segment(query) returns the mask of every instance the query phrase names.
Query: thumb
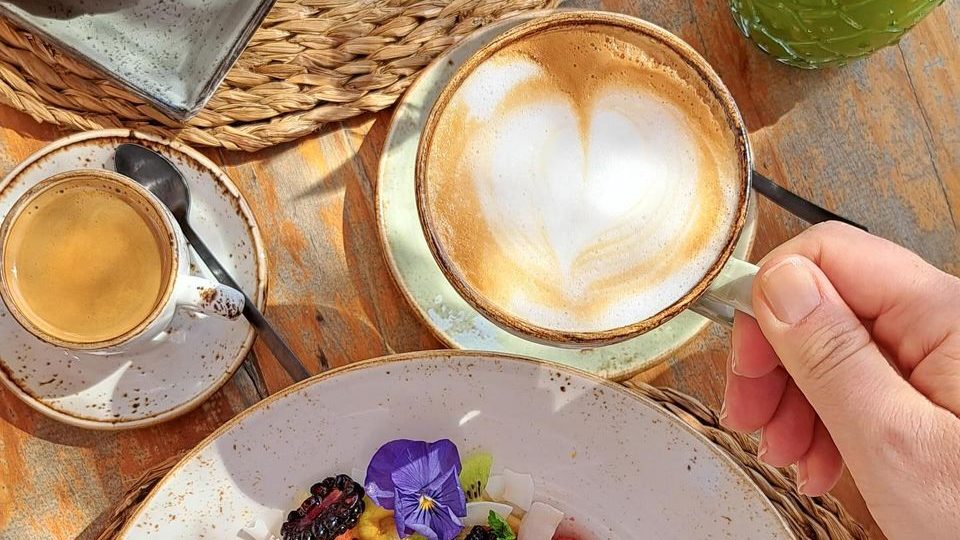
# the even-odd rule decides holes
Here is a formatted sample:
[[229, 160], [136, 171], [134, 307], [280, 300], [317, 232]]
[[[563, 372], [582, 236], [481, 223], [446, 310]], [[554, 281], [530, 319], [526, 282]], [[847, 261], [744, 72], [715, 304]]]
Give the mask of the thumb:
[[772, 259], [761, 268], [754, 283], [753, 304], [759, 326], [784, 366], [818, 414], [844, 455], [869, 450], [864, 446], [886, 433], [891, 426], [901, 422], [905, 415], [931, 406], [887, 360], [873, 340], [869, 331], [844, 301], [819, 267], [803, 256], [790, 255]]

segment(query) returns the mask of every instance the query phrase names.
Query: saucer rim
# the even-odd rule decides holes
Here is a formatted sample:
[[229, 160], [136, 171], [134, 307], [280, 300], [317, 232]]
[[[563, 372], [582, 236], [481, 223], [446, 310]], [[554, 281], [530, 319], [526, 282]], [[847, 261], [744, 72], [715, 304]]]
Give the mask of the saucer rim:
[[[234, 208], [242, 219], [252, 239], [250, 250], [256, 264], [256, 291], [253, 297], [258, 308], [263, 309], [267, 295], [268, 283], [268, 264], [262, 236], [254, 214], [247, 201], [234, 182], [221, 167], [198, 151], [180, 142], [153, 134], [129, 129], [105, 129], [75, 133], [52, 141], [28, 156], [0, 180], [0, 195], [29, 167], [49, 154], [77, 144], [97, 139], [126, 139], [143, 141], [166, 146], [189, 157], [205, 170], [210, 172], [214, 178], [226, 191], [224, 197], [232, 197], [235, 203]], [[72, 415], [49, 405], [26, 390], [8, 373], [5, 365], [0, 358], [0, 381], [17, 397], [31, 408], [52, 419], [75, 427], [103, 431], [118, 431], [153, 426], [183, 415], [195, 409], [226, 384], [250, 353], [256, 337], [255, 329], [251, 325], [238, 354], [222, 375], [193, 397], [171, 408], [151, 416], [127, 420], [122, 418], [99, 420]]]

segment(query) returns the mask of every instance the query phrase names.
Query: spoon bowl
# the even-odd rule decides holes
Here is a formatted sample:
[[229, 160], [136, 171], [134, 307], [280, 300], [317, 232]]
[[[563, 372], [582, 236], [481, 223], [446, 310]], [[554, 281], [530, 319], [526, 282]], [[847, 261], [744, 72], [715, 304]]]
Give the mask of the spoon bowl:
[[123, 144], [117, 148], [115, 156], [115, 167], [118, 172], [135, 180], [145, 187], [159, 199], [167, 207], [182, 226], [189, 214], [190, 202], [190, 194], [186, 181], [176, 167], [164, 156], [141, 146], [132, 144]]

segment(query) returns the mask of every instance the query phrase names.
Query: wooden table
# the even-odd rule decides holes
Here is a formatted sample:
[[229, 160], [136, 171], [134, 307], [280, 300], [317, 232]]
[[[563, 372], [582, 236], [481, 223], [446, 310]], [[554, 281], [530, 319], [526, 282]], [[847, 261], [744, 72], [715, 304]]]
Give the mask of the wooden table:
[[[630, 13], [649, 19], [679, 34], [711, 61], [735, 96], [751, 132], [757, 168], [798, 192], [870, 226], [873, 231], [913, 249], [937, 266], [956, 274], [960, 269], [960, 241], [954, 209], [960, 208], [960, 5], [952, 1], [941, 7], [897, 45], [844, 69], [806, 72], [774, 64], [737, 33], [724, 2], [705, 0], [666, 2], [651, 0], [607, 0], [583, 5]], [[269, 314], [280, 326], [310, 370], [316, 371], [322, 357], [334, 366], [391, 353], [441, 347], [402, 298], [389, 273], [378, 242], [374, 206], [378, 158], [391, 116], [389, 110], [335, 125], [301, 141], [252, 154], [208, 152], [215, 161], [221, 162], [247, 197], [264, 232], [270, 260]], [[144, 469], [190, 446], [258, 399], [248, 377], [241, 371], [197, 411], [157, 427], [118, 433], [102, 433], [67, 427], [37, 414], [4, 389], [0, 394], [0, 539], [94, 538], [126, 489]], [[727, 332], [714, 326], [679, 351], [670, 362], [638, 378], [654, 384], [672, 386], [719, 407], [728, 342]], [[61, 133], [12, 110], [0, 107], [0, 170], [5, 171]], [[763, 200], [755, 258], [802, 230], [803, 224]], [[880, 535], [849, 477], [834, 491], [873, 534]], [[291, 383], [260, 343], [254, 346], [271, 392]]]

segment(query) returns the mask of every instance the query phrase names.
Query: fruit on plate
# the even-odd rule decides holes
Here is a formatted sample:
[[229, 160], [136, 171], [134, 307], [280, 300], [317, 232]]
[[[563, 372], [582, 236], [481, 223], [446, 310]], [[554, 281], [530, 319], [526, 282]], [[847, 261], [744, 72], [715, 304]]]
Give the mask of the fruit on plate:
[[464, 540], [499, 540], [496, 534], [489, 527], [477, 525], [472, 528], [466, 536]]
[[554, 536], [558, 528], [564, 517], [564, 513], [547, 504], [540, 502], [534, 502], [526, 514], [521, 522], [518, 535], [518, 540], [551, 540]]
[[489, 453], [480, 451], [474, 453], [462, 460], [462, 469], [459, 476], [459, 480], [467, 501], [475, 501], [481, 499], [487, 485], [488, 480], [493, 461], [493, 456]]
[[[535, 483], [532, 475], [507, 469], [492, 476], [493, 455], [482, 451], [474, 452], [462, 460], [455, 444], [447, 438], [432, 442], [407, 439], [397, 439], [386, 443], [377, 450], [365, 470], [354, 468], [351, 475], [341, 474], [327, 478], [311, 486], [309, 495], [298, 508], [290, 512], [280, 529], [281, 540], [427, 540], [431, 538], [435, 540], [577, 540], [557, 532], [565, 514], [545, 502], [535, 501]], [[276, 540], [260, 519], [239, 530], [238, 536], [245, 540]], [[365, 476], [364, 486], [353, 479]]]
[[533, 502], [535, 489], [533, 477], [528, 474], [523, 474], [515, 472], [509, 469], [504, 469], [502, 476], [503, 476], [504, 488], [502, 498], [503, 500], [516, 506], [525, 511], [529, 510]]
[[335, 477], [330, 477], [313, 485], [310, 489], [310, 496], [304, 500], [299, 508], [290, 512], [281, 528], [281, 539], [286, 540], [334, 540], [356, 526], [365, 508], [364, 489], [349, 476], [341, 474]]
[[502, 475], [490, 475], [487, 481], [485, 490], [487, 497], [493, 500], [502, 500], [505, 488], [504, 483], [504, 479]]
[[378, 506], [368, 499], [364, 502], [366, 507], [361, 515], [356, 528], [356, 532], [360, 540], [399, 540], [393, 516], [393, 512]]
[[467, 504], [467, 516], [463, 519], [464, 527], [468, 529], [479, 525], [484, 526], [488, 525], [490, 511], [498, 515], [504, 520], [508, 519], [514, 509], [509, 505], [501, 503], [485, 501], [479, 501], [477, 502], [471, 502]]

